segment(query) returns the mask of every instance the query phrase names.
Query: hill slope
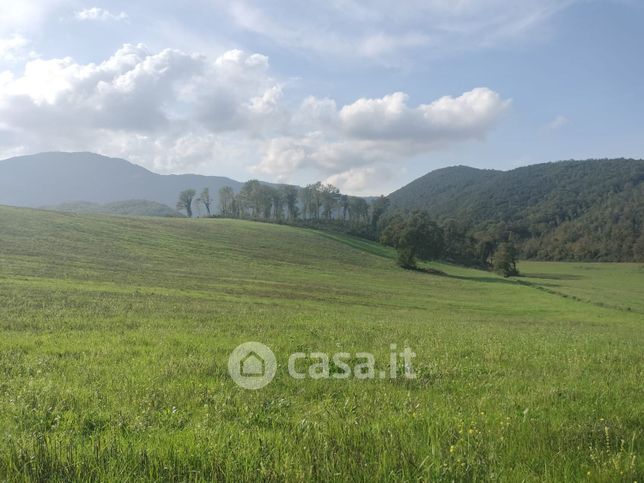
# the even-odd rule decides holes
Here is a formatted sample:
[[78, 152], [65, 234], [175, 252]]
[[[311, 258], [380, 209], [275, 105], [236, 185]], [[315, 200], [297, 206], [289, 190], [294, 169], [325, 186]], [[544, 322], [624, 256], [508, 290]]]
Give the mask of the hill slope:
[[184, 215], [164, 204], [146, 200], [126, 200], [103, 204], [87, 202], [71, 202], [50, 206], [45, 206], [40, 208], [46, 210], [88, 214], [95, 213], [136, 216], [175, 217], [180, 217]]
[[241, 183], [225, 177], [194, 175], [160, 175], [122, 159], [111, 158], [91, 153], [42, 153], [34, 155], [11, 158], [0, 162], [0, 204], [29, 207], [52, 206], [81, 200], [85, 202], [104, 204], [129, 200], [147, 200], [167, 205], [171, 207], [175, 206], [178, 195], [182, 190], [192, 188], [199, 191], [207, 186], [214, 195], [222, 186], [230, 186], [236, 191], [241, 187]]
[[440, 220], [454, 219], [478, 231], [487, 232], [495, 236], [511, 233], [522, 249], [524, 256], [549, 259], [606, 260], [627, 260], [644, 258], [644, 239], [641, 234], [644, 223], [644, 160], [617, 159], [613, 160], [568, 161], [533, 165], [508, 171], [480, 170], [461, 166], [433, 171], [391, 194], [392, 207], [402, 209], [426, 209], [434, 217]]
[[[590, 472], [598, 481], [633, 480], [644, 471], [638, 455], [642, 453], [641, 347], [644, 342], [641, 314], [585, 303], [592, 280], [605, 276], [603, 266], [567, 266], [553, 272], [531, 264], [532, 280], [549, 288], [562, 279], [559, 295], [482, 272], [444, 265], [441, 277], [396, 268], [392, 251], [369, 242], [292, 227], [234, 220], [142, 218], [79, 215], [0, 207], [0, 428], [0, 480], [145, 480], [270, 481], [373, 480], [455, 481], [490, 480], [502, 475], [509, 481], [579, 481]], [[390, 344], [414, 349], [417, 379], [293, 379], [287, 373], [287, 360], [292, 352], [371, 352], [379, 370], [389, 371]], [[268, 344], [279, 360], [276, 379], [260, 391], [237, 388], [227, 373], [228, 356], [234, 347], [249, 340]], [[624, 304], [637, 295], [644, 273], [634, 264], [609, 268], [613, 287], [624, 269], [631, 291], [622, 294]], [[576, 276], [585, 278], [578, 291], [574, 288]]]

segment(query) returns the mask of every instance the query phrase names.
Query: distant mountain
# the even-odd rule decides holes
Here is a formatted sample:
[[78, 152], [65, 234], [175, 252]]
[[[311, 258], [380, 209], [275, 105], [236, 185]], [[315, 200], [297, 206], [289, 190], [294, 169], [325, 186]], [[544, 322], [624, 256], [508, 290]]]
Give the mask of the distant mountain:
[[389, 198], [393, 209], [425, 209], [438, 221], [455, 220], [475, 231], [488, 233], [493, 236], [510, 237], [516, 241], [525, 256], [544, 259], [595, 260], [621, 260], [642, 259], [633, 253], [644, 250], [642, 227], [644, 223], [644, 160], [614, 159], [608, 160], [567, 161], [533, 165], [508, 171], [484, 170], [460, 166], [433, 171], [391, 194]]
[[200, 191], [207, 186], [216, 200], [218, 190], [224, 186], [230, 186], [237, 192], [243, 183], [225, 177], [192, 175], [160, 175], [122, 159], [107, 157], [91, 153], [64, 153], [56, 152], [38, 154], [11, 158], [0, 162], [0, 204], [30, 207], [52, 206], [81, 200], [85, 202], [102, 204], [132, 200], [147, 200], [174, 207], [181, 191], [190, 188]]
[[127, 200], [103, 204], [80, 201], [81, 202], [69, 202], [51, 206], [44, 206], [40, 208], [48, 210], [69, 212], [76, 213], [98, 213], [119, 215], [142, 216], [179, 217], [183, 217], [184, 215], [166, 205], [152, 201], [144, 200]]

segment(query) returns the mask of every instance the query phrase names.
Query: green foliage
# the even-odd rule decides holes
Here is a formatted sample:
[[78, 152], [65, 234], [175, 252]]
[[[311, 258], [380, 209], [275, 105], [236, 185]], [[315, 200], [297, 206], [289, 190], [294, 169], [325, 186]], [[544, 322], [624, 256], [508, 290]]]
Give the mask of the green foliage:
[[633, 257], [635, 261], [644, 262], [644, 233], [642, 233], [639, 237], [635, 243], [633, 247]]
[[185, 210], [188, 217], [192, 217], [193, 212], [192, 209], [192, 203], [197, 191], [193, 189], [188, 189], [181, 192], [176, 206], [178, 210]]
[[[639, 264], [525, 263], [521, 283], [486, 272], [433, 262], [446, 275], [438, 276], [395, 268], [395, 250], [363, 239], [273, 224], [223, 219], [157, 219], [75, 215], [0, 207], [0, 481], [494, 481], [638, 481], [644, 473], [641, 388], [644, 304], [641, 295], [644, 273]], [[293, 351], [373, 352], [380, 370], [387, 370], [391, 343], [414, 348], [417, 380], [293, 380], [286, 374], [284, 362]], [[227, 374], [227, 358], [234, 346], [253, 339], [271, 346], [280, 364], [275, 380], [261, 391], [238, 389]]]
[[[235, 195], [232, 189], [220, 190], [221, 215], [227, 217], [268, 221], [350, 233], [373, 239], [375, 230], [369, 225], [372, 221], [369, 204], [364, 198], [342, 195], [335, 186], [318, 182], [302, 188], [289, 185], [271, 186], [252, 179], [244, 184], [239, 194]], [[382, 213], [381, 207], [375, 216], [379, 217]]]
[[381, 219], [386, 212], [390, 204], [390, 199], [384, 196], [380, 196], [373, 201], [372, 206], [372, 228], [377, 229], [379, 225]]
[[412, 246], [401, 244], [397, 248], [397, 263], [400, 267], [408, 269], [413, 269], [417, 267], [415, 252]]
[[219, 205], [222, 216], [233, 216], [236, 212], [235, 194], [233, 189], [229, 186], [225, 186], [219, 189]]
[[610, 160], [569, 161], [528, 166], [506, 172], [468, 168], [463, 166], [436, 170], [416, 180], [390, 195], [392, 208], [405, 210], [424, 209], [441, 224], [455, 219], [481, 240], [514, 241], [522, 257], [550, 260], [578, 260], [625, 261], [638, 259], [636, 245], [642, 234], [644, 223], [644, 160], [615, 159]]
[[291, 221], [298, 219], [300, 211], [298, 207], [298, 196], [299, 192], [297, 187], [289, 185], [283, 185], [281, 188], [287, 212], [287, 219]]
[[199, 202], [201, 202], [206, 210], [208, 216], [211, 216], [211, 207], [214, 200], [213, 199], [210, 194], [209, 188], [205, 187], [202, 191], [198, 199]]
[[416, 268], [416, 258], [429, 261], [440, 257], [444, 249], [443, 231], [429, 217], [427, 212], [419, 210], [405, 216], [400, 214], [388, 220], [381, 236], [381, 242], [396, 248], [398, 252], [397, 263], [404, 268]]
[[516, 266], [517, 258], [516, 249], [513, 244], [506, 242], [502, 242], [499, 246], [494, 254], [493, 263], [493, 269], [505, 277], [515, 276], [519, 274]]

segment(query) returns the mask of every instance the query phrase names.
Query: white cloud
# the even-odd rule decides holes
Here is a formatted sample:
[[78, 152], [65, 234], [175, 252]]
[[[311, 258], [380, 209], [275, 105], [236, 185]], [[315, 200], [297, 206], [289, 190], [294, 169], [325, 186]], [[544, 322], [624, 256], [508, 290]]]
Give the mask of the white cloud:
[[234, 2], [211, 0], [227, 12], [238, 28], [255, 33], [283, 47], [295, 50], [304, 50], [348, 58], [362, 57], [385, 64], [400, 63], [405, 60], [405, 54], [412, 52], [422, 56], [439, 56], [449, 51], [459, 51], [493, 46], [511, 39], [521, 39], [533, 34], [548, 18], [579, 0], [485, 0], [409, 0], [393, 4], [387, 0], [310, 0], [306, 2], [291, 0], [271, 3], [270, 7], [260, 0], [242, 0]]
[[381, 186], [391, 179], [391, 173], [388, 165], [384, 164], [382, 165], [370, 166], [358, 168], [354, 168], [328, 177], [324, 182], [341, 188], [345, 192], [355, 193], [372, 192], [375, 186]]
[[[105, 129], [151, 131], [171, 123], [201, 121], [212, 130], [224, 130], [240, 128], [243, 124], [265, 119], [278, 110], [281, 88], [267, 76], [267, 58], [238, 51], [227, 52], [213, 61], [204, 56], [170, 49], [155, 53], [151, 52], [143, 45], [126, 44], [111, 57], [99, 64], [79, 64], [70, 58], [42, 60], [38, 59], [27, 62], [23, 74], [17, 77], [8, 71], [1, 75], [0, 112], [12, 119], [12, 125], [25, 129], [29, 128], [37, 117], [49, 122], [64, 117], [67, 122], [64, 128], [70, 131], [87, 126]], [[60, 127], [60, 123], [51, 122], [53, 129]]]
[[14, 61], [22, 57], [22, 54], [28, 43], [27, 39], [23, 36], [19, 34], [14, 34], [5, 38], [0, 38], [0, 61]]
[[455, 97], [445, 96], [427, 104], [410, 105], [407, 94], [397, 92], [373, 99], [363, 98], [339, 107], [334, 99], [309, 97], [292, 106], [284, 98], [285, 83], [271, 76], [268, 58], [260, 54], [231, 50], [215, 58], [171, 49], [154, 52], [142, 45], [126, 44], [103, 62], [82, 64], [70, 58], [36, 59], [26, 62], [23, 73], [0, 72], [0, 152], [15, 152], [28, 145], [30, 151], [57, 150], [88, 150], [127, 158], [153, 169], [165, 172], [192, 171], [221, 173], [224, 166], [245, 166], [251, 171], [273, 179], [290, 180], [305, 172], [318, 178], [331, 180], [343, 188], [355, 191], [363, 190], [371, 183], [381, 181], [406, 159], [472, 139], [483, 139], [507, 109], [510, 102], [488, 88], [476, 88]]
[[[232, 146], [239, 141], [225, 133], [237, 133], [245, 138], [267, 126], [276, 126], [285, 114], [280, 102], [281, 86], [267, 75], [268, 61], [264, 56], [236, 51], [227, 52], [215, 59], [171, 49], [151, 53], [144, 45], [127, 44], [101, 63], [80, 64], [69, 58], [31, 60], [25, 64], [24, 70], [20, 75], [7, 71], [0, 73], [0, 129], [6, 130], [12, 145], [2, 146], [6, 151], [16, 145], [27, 145], [33, 151], [54, 149], [99, 151], [109, 154], [146, 158], [145, 166], [157, 169], [185, 169], [193, 164], [193, 159], [212, 160], [216, 152], [231, 153], [221, 145], [224, 139]], [[256, 141], [246, 140], [246, 145], [255, 147]], [[249, 158], [238, 156], [234, 162]]]
[[77, 20], [84, 21], [119, 21], [128, 20], [128, 14], [122, 11], [119, 13], [113, 13], [108, 10], [101, 8], [97, 7], [93, 7], [80, 10], [75, 12], [74, 16]]
[[317, 130], [301, 130], [288, 136], [275, 138], [268, 141], [261, 161], [254, 167], [255, 171], [287, 180], [300, 170], [311, 169], [321, 172], [340, 187], [351, 190], [360, 190], [367, 186], [367, 180], [376, 178], [378, 173], [411, 157], [430, 153], [453, 144], [473, 139], [483, 139], [510, 106], [510, 100], [504, 100], [496, 92], [480, 86], [457, 97], [446, 96], [428, 104], [409, 107], [406, 93], [398, 92], [375, 99], [360, 99], [337, 110], [334, 100], [307, 98], [293, 118], [295, 126], [309, 128], [317, 126]]
[[546, 125], [546, 129], [552, 131], [558, 130], [570, 123], [570, 121], [567, 117], [562, 115], [558, 115], [552, 120], [548, 123]]
[[409, 140], [426, 143], [441, 142], [461, 138], [478, 137], [485, 134], [487, 128], [509, 107], [510, 101], [503, 101], [497, 93], [487, 88], [480, 87], [467, 92], [456, 98], [449, 96], [443, 97], [429, 104], [422, 104], [413, 109], [407, 105], [408, 97], [405, 93], [397, 92], [379, 99], [360, 99], [352, 104], [343, 107], [340, 112], [343, 130], [353, 137], [380, 140], [386, 139]]

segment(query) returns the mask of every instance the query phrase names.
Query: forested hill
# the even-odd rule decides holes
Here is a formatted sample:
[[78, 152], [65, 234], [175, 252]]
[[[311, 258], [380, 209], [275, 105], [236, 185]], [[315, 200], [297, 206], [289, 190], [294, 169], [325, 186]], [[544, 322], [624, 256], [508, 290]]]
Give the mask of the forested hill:
[[644, 160], [613, 159], [607, 160], [565, 161], [533, 165], [508, 171], [482, 170], [462, 166], [440, 169], [421, 177], [390, 195], [391, 205], [394, 209], [425, 209], [438, 221], [445, 222], [451, 219], [479, 234], [485, 234], [495, 238], [509, 238], [516, 242], [525, 257], [558, 260], [623, 260], [642, 259], [644, 251], [642, 228], [644, 221]]

